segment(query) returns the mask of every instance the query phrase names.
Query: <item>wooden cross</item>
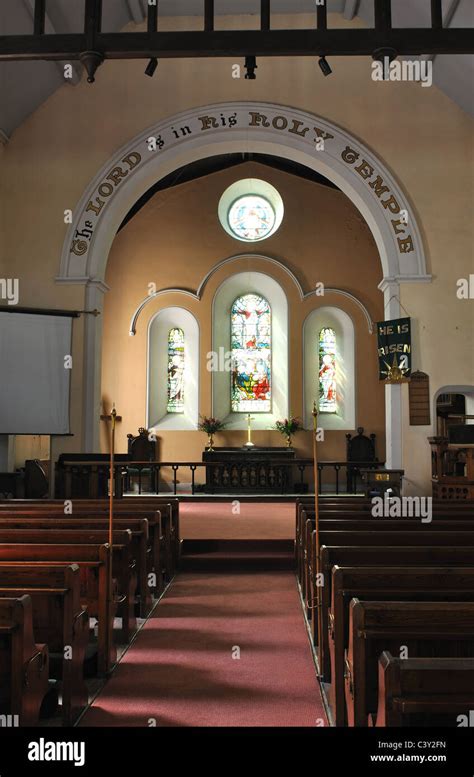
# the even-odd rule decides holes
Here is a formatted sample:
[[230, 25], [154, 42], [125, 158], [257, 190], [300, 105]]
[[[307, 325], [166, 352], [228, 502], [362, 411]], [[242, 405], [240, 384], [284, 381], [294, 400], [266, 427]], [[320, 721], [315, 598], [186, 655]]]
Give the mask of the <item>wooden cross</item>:
[[122, 416], [117, 415], [114, 403], [113, 406], [112, 410], [110, 414], [104, 414], [100, 415], [100, 420], [107, 421], [112, 421], [112, 428], [114, 431], [116, 422], [121, 422], [122, 420]]

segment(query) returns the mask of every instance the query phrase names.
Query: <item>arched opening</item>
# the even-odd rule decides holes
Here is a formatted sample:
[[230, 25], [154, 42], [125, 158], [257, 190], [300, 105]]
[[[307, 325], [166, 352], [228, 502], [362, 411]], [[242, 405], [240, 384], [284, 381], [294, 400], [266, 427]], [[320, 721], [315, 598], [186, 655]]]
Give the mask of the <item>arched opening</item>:
[[213, 353], [230, 353], [230, 360], [212, 373], [212, 406], [214, 416], [224, 419], [230, 429], [243, 429], [247, 428], [246, 413], [256, 414], [252, 425], [257, 429], [266, 429], [288, 413], [288, 305], [284, 291], [274, 278], [261, 272], [253, 271], [233, 274], [220, 285], [213, 299]]
[[[256, 153], [268, 154], [301, 164], [325, 176], [346, 194], [365, 219], [377, 245], [384, 278], [379, 287], [385, 296], [385, 316], [391, 319], [399, 314], [398, 291], [400, 282], [428, 281], [423, 247], [416, 216], [406, 195], [385, 165], [364, 144], [341, 128], [323, 118], [285, 106], [246, 102], [203, 106], [174, 117], [149, 128], [120, 150], [98, 174], [82, 197], [65, 241], [58, 282], [84, 283], [85, 287], [85, 306], [102, 309], [103, 281], [107, 259], [115, 233], [129, 210], [154, 183], [178, 168], [205, 157], [251, 149]], [[84, 367], [85, 388], [83, 449], [94, 450], [98, 439], [98, 412], [100, 404], [100, 368], [101, 324], [91, 319], [86, 321]], [[393, 466], [401, 466], [402, 422], [400, 386], [387, 386], [386, 391], [386, 408], [387, 464]], [[398, 225], [397, 216], [402, 210], [410, 232]], [[157, 139], [157, 152], [150, 152], [148, 140], [151, 136]], [[189, 128], [180, 135], [175, 129], [181, 126]]]

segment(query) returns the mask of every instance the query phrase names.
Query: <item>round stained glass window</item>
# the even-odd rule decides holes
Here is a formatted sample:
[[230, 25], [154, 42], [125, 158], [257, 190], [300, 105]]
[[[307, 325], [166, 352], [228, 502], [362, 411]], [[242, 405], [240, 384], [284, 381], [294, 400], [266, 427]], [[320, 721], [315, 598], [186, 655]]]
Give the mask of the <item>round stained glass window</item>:
[[244, 195], [236, 200], [229, 209], [228, 216], [228, 223], [230, 228], [238, 239], [250, 241], [255, 241], [263, 239], [271, 233], [275, 224], [275, 212], [270, 202], [263, 197], [258, 195]]
[[218, 218], [223, 229], [234, 239], [246, 242], [257, 242], [267, 239], [276, 232], [281, 225], [284, 213], [284, 207], [282, 199], [276, 188], [264, 180], [253, 178], [237, 180], [224, 191], [219, 201], [218, 210]]

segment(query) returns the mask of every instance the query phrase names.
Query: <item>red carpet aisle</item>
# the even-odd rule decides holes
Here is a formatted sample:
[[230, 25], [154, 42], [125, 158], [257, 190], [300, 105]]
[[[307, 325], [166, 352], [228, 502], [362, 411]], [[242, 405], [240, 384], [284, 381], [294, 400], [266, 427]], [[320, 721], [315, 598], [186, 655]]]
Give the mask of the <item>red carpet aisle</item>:
[[180, 506], [180, 530], [183, 539], [293, 539], [295, 535], [295, 508], [294, 503], [270, 503], [242, 502], [238, 504], [239, 513], [235, 513], [236, 506], [231, 502], [182, 502]]
[[[184, 572], [179, 575], [104, 689], [82, 721], [83, 726], [147, 726], [150, 718], [156, 719], [156, 726], [317, 726], [325, 718], [293, 572], [284, 570], [247, 572]], [[232, 659], [232, 651], [236, 655], [240, 647], [240, 659]]]

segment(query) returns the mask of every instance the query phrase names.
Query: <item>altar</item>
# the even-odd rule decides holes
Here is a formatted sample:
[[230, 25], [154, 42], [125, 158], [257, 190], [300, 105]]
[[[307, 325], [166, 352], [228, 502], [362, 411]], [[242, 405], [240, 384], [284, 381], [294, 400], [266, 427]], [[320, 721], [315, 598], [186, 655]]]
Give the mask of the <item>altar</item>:
[[295, 458], [295, 449], [286, 447], [218, 447], [203, 452], [202, 461], [206, 463], [206, 479], [203, 491], [209, 493], [255, 494], [262, 493], [292, 493], [294, 488], [294, 467], [292, 463]]

